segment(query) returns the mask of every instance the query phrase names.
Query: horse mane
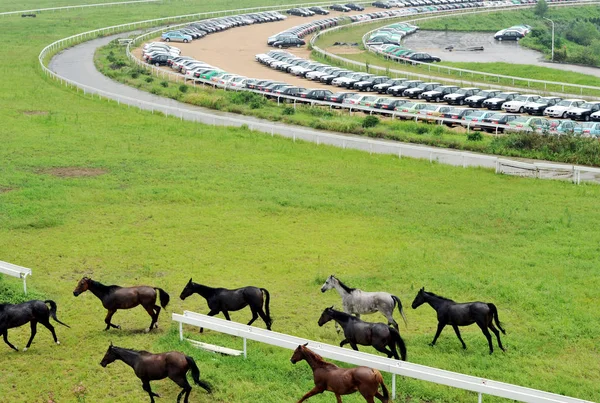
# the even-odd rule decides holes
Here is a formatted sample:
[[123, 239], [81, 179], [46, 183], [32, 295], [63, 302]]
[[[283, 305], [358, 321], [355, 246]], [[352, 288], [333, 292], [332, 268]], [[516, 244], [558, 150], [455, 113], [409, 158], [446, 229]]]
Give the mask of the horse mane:
[[438, 298], [446, 301], [455, 302], [454, 300], [438, 295], [432, 292], [423, 290], [426, 293], [432, 296], [434, 296]]
[[350, 293], [356, 289], [354, 288], [348, 287], [348, 286], [344, 284], [341, 280], [336, 278], [341, 287], [347, 292]]
[[318, 363], [319, 367], [328, 367], [339, 368], [335, 364], [325, 361], [320, 355], [313, 351], [307, 348], [303, 348], [304, 353], [308, 355], [312, 356], [313, 359]]
[[97, 281], [90, 279], [90, 282], [94, 284], [95, 287], [106, 289], [106, 291], [112, 291], [123, 287], [116, 285], [105, 285]]
[[139, 350], [121, 347], [115, 346], [112, 347], [115, 349], [123, 350], [130, 353], [134, 353], [142, 355], [144, 355], [153, 354], [149, 352], [144, 350]]

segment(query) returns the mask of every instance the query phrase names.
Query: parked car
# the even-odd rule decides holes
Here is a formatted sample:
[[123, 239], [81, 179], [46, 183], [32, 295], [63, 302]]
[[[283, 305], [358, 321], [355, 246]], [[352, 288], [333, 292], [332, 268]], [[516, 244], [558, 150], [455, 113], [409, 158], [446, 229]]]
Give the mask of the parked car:
[[372, 3], [372, 6], [379, 8], [390, 9], [392, 8], [391, 4], [387, 3], [389, 2], [380, 1], [376, 1]]
[[162, 33], [161, 38], [167, 42], [171, 42], [171, 41], [187, 43], [192, 41], [192, 37], [189, 35], [176, 31]]
[[520, 94], [514, 92], [502, 92], [493, 98], [489, 98], [482, 103], [482, 106], [490, 110], [497, 109], [499, 110], [504, 103], [513, 99]]
[[329, 7], [331, 10], [343, 12], [349, 12], [352, 10], [349, 7], [337, 4], [334, 4]]
[[387, 89], [386, 92], [389, 94], [396, 96], [402, 96], [406, 90], [416, 87], [424, 82], [421, 80], [408, 80], [406, 81], [405, 81], [399, 85], [393, 86]]
[[600, 137], [600, 122], [585, 122], [580, 125], [574, 128], [574, 133], [586, 137]]
[[356, 93], [353, 95], [349, 96], [345, 97], [345, 98], [342, 103], [345, 105], [360, 105], [360, 103], [365, 97], [369, 97], [371, 95]]
[[397, 78], [395, 79], [389, 79], [386, 81], [382, 83], [377, 84], [373, 86], [373, 90], [378, 92], [379, 93], [386, 93], [388, 88], [398, 85], [400, 85], [408, 79], [404, 78]]
[[[497, 125], [508, 125], [512, 121], [520, 117], [521, 116], [516, 114], [500, 113], [495, 113], [490, 116], [483, 119], [481, 123], [485, 123]], [[504, 133], [505, 128], [501, 127], [495, 128], [497, 127], [481, 125], [482, 130], [491, 133], [496, 132], [500, 133]]]
[[499, 90], [482, 90], [475, 95], [465, 98], [465, 103], [472, 107], [481, 107], [484, 101], [488, 99], [493, 98], [500, 94], [502, 92]]
[[314, 15], [314, 14], [312, 11], [306, 10], [299, 8], [293, 8], [286, 11], [287, 14], [296, 16], [307, 17]]
[[576, 129], [583, 124], [570, 120], [550, 120], [548, 126], [543, 128], [542, 132], [546, 131], [550, 134], [561, 135], [570, 135], [575, 134]]
[[462, 88], [452, 93], [448, 94], [444, 96], [444, 101], [451, 105], [462, 105], [465, 103], [465, 99], [471, 96], [475, 95], [481, 91], [479, 88], [470, 87], [468, 88]]
[[374, 106], [375, 108], [389, 111], [393, 111], [398, 107], [402, 105], [408, 101], [399, 99], [392, 98], [387, 98], [383, 99], [377, 100]]
[[484, 119], [489, 117], [495, 114], [496, 112], [478, 109], [477, 108], [474, 112], [469, 115], [464, 117], [462, 125], [471, 129], [476, 130], [482, 129], [480, 124]]
[[413, 102], [408, 101], [401, 105], [395, 108], [396, 109], [394, 110], [402, 113], [415, 114], [428, 105], [427, 103], [423, 103]]
[[518, 130], [530, 129], [534, 131], [542, 129], [547, 121], [547, 120], [541, 117], [521, 116], [509, 122], [508, 124], [511, 128], [520, 129]]
[[325, 98], [326, 101], [331, 102], [339, 103], [343, 103], [344, 99], [345, 99], [354, 95], [356, 95], [356, 93], [352, 92], [340, 92], [336, 93], [333, 93], [329, 95]]
[[507, 112], [513, 112], [524, 113], [525, 109], [525, 105], [531, 102], [534, 102], [541, 97], [538, 95], [531, 95], [525, 94], [523, 95], [518, 95], [513, 99], [502, 104], [501, 108]]
[[327, 15], [331, 12], [321, 7], [316, 6], [312, 7], [309, 7], [308, 9], [316, 14], [321, 15]]
[[364, 7], [360, 5], [352, 3], [349, 3], [344, 6], [348, 8], [351, 10], [360, 11], [364, 11]]
[[296, 47], [300, 47], [306, 44], [304, 40], [296, 37], [286, 37], [281, 40], [277, 41], [272, 44], [273, 47], [281, 48]]
[[416, 113], [421, 118], [429, 119], [439, 117], [452, 109], [452, 107], [445, 105], [428, 104]]
[[422, 83], [417, 86], [413, 88], [406, 89], [403, 94], [403, 96], [408, 97], [412, 99], [417, 98], [421, 99], [424, 92], [430, 91], [442, 84], [435, 82], [429, 82], [427, 83]]
[[456, 120], [460, 120], [461, 122], [448, 121], [444, 121], [444, 124], [450, 127], [457, 125], [461, 125], [468, 115], [469, 116], [478, 111], [477, 109], [469, 108], [460, 108], [454, 107], [447, 111], [441, 115], [442, 118]]
[[328, 90], [320, 89], [310, 89], [306, 94], [305, 98], [313, 100], [319, 100], [324, 101], [329, 96], [333, 94], [332, 91]]
[[553, 106], [560, 102], [562, 99], [558, 97], [541, 97], [533, 102], [527, 103], [524, 107], [524, 111], [530, 115], [543, 115], [546, 108]]
[[494, 35], [494, 39], [498, 40], [499, 41], [503, 41], [512, 40], [517, 41], [521, 39], [525, 36], [522, 31], [515, 29], [505, 29], [507, 30], [502, 30], [498, 32]]
[[439, 86], [430, 91], [424, 92], [421, 97], [429, 102], [435, 101], [436, 102], [440, 102], [445, 96], [454, 92], [460, 88], [456, 86], [444, 85], [443, 86]]
[[424, 52], [416, 52], [409, 54], [402, 57], [402, 59], [409, 61], [428, 63], [436, 62], [440, 62], [442, 60], [438, 57], [436, 57]]
[[595, 112], [600, 111], [600, 102], [586, 102], [578, 107], [571, 109], [567, 112], [567, 117], [573, 120], [579, 120], [588, 121], [591, 119], [591, 115]]
[[580, 99], [565, 99], [553, 106], [545, 109], [543, 113], [544, 116], [556, 117], [567, 118], [567, 113], [570, 109], [577, 108], [584, 104], [586, 100]]
[[167, 62], [173, 58], [173, 56], [169, 54], [158, 54], [149, 57], [145, 60], [150, 64], [152, 64], [156, 66], [165, 65], [167, 65]]
[[353, 83], [353, 88], [360, 91], [372, 91], [373, 87], [378, 84], [381, 84], [388, 81], [389, 79], [388, 77], [384, 76], [374, 76], [376, 77], [371, 77], [366, 80], [361, 81]]

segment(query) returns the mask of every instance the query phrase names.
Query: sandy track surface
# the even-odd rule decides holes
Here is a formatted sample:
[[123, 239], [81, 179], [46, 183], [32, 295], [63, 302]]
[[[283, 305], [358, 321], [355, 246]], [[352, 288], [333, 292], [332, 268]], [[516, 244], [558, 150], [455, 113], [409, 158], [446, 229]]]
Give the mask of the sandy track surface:
[[[307, 22], [324, 19], [329, 17], [346, 16], [365, 13], [369, 11], [344, 13], [332, 11], [328, 16], [321, 16], [303, 17], [289, 16], [286, 20], [272, 23], [256, 24], [234, 28], [205, 36], [188, 44], [178, 43], [173, 44], [181, 49], [183, 55], [193, 57], [229, 72], [249, 77], [276, 80], [303, 87], [312, 88], [324, 88], [335, 92], [337, 88], [311, 81], [269, 68], [255, 61], [255, 54], [264, 53], [274, 49], [266, 44], [268, 37], [290, 28]], [[301, 48], [290, 48], [286, 51], [308, 59], [310, 53], [305, 46]], [[140, 50], [136, 48], [135, 56], [140, 58]], [[311, 36], [303, 38], [308, 42]], [[160, 41], [160, 38], [156, 38], [152, 41]]]

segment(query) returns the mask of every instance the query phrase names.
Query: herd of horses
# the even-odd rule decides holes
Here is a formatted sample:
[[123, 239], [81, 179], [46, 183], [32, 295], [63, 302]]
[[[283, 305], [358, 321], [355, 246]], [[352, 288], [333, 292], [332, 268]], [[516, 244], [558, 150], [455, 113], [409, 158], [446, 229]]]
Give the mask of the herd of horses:
[[[368, 292], [350, 287], [331, 274], [321, 288], [322, 293], [334, 288], [342, 299], [343, 312], [329, 307], [324, 309], [318, 321], [319, 327], [333, 320], [339, 334], [343, 330], [344, 338], [340, 343], [341, 348], [347, 343], [356, 351], [360, 345], [370, 346], [392, 358], [406, 360], [407, 354], [406, 344], [400, 335], [398, 325], [392, 316], [396, 307], [407, 325], [401, 301], [397, 296], [384, 292]], [[151, 391], [150, 381], [169, 378], [182, 388], [177, 398], [178, 403], [182, 399], [187, 403], [192, 389], [186, 375], [190, 372], [195, 383], [211, 394], [211, 386], [200, 379], [200, 371], [193, 358], [176, 351], [157, 354], [114, 346], [112, 342], [100, 364], [104, 367], [117, 360], [123, 361], [133, 369], [153, 403], [159, 395]], [[341, 368], [325, 361], [317, 354], [308, 349], [305, 345], [298, 346], [291, 359], [292, 364], [305, 359], [313, 371], [315, 387], [300, 399], [299, 403], [314, 395], [328, 390], [334, 393], [338, 403], [342, 403], [341, 396], [357, 391], [370, 403], [376, 398], [385, 403], [389, 401], [389, 394], [379, 371], [367, 367]], [[426, 303], [436, 311], [438, 322], [437, 331], [430, 345], [434, 345], [446, 325], [451, 325], [465, 350], [466, 346], [458, 328], [476, 323], [487, 339], [490, 354], [494, 353], [490, 329], [497, 338], [498, 346], [504, 351], [499, 330], [505, 333], [500, 323], [496, 306], [491, 303], [477, 302], [459, 303], [420, 288], [412, 304], [413, 310]], [[158, 328], [158, 318], [162, 308], [166, 307], [170, 300], [169, 294], [161, 288], [146, 286], [123, 287], [115, 285], [108, 286], [84, 276], [78, 283], [72, 294], [76, 297], [88, 290], [95, 295], [107, 311], [104, 330], [121, 327], [112, 323], [112, 317], [119, 309], [130, 309], [141, 305], [152, 318], [146, 333]], [[231, 320], [229, 313], [249, 307], [253, 316], [247, 324], [252, 325], [260, 316], [270, 331], [273, 321], [270, 315], [270, 295], [267, 289], [250, 286], [236, 289], [214, 288], [193, 282], [191, 278], [179, 296], [182, 301], [195, 293], [206, 299], [209, 309], [208, 315], [213, 316], [222, 312], [226, 320]], [[49, 329], [56, 344], [60, 344], [50, 318], [64, 326], [70, 327], [56, 317], [57, 306], [53, 300], [33, 300], [20, 304], [0, 304], [0, 332], [6, 344], [14, 350], [19, 349], [8, 341], [8, 330], [30, 323], [31, 335], [24, 351], [28, 350], [36, 334], [38, 322]], [[379, 312], [387, 318], [387, 324], [367, 322], [360, 319], [360, 315]]]

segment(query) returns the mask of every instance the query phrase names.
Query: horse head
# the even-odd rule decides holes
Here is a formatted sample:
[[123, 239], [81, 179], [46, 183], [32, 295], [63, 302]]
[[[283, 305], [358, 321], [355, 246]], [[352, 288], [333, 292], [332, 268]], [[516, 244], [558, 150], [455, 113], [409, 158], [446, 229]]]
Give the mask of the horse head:
[[318, 326], [322, 326], [328, 322], [333, 319], [333, 306], [326, 308], [325, 309], [320, 317], [318, 321]]
[[412, 308], [415, 309], [417, 308], [425, 302], [425, 291], [423, 286], [418, 292], [412, 304]]
[[89, 283], [91, 279], [87, 277], [83, 277], [78, 283], [74, 291], [73, 290], [73, 295], [76, 297], [89, 289]]
[[102, 367], [106, 367], [109, 364], [115, 361], [118, 357], [117, 353], [114, 346], [113, 347], [112, 341], [107, 350], [107, 351], [100, 364]]
[[323, 293], [335, 287], [335, 283], [336, 279], [334, 275], [330, 275], [325, 282], [321, 288], [321, 290]]
[[193, 294], [193, 284], [192, 279], [191, 277], [189, 281], [186, 285], [182, 291], [180, 295], [180, 299], [183, 300], [184, 300], [188, 297]]
[[305, 359], [305, 355], [304, 350], [305, 350], [308, 343], [303, 344], [305, 345], [299, 345], [295, 350], [290, 360], [292, 364], [294, 364], [304, 359]]

